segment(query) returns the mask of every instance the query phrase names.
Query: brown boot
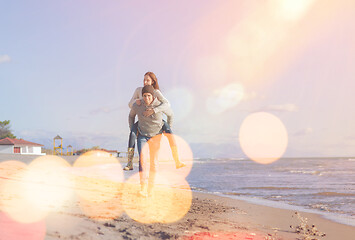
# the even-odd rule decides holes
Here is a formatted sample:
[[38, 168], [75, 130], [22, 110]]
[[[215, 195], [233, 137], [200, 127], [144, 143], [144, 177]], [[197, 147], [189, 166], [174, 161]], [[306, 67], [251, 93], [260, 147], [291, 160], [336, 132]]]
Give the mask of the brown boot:
[[180, 161], [178, 154], [177, 147], [178, 146], [171, 146], [171, 149], [174, 160], [175, 161], [176, 169], [178, 169], [186, 166], [186, 164]]
[[134, 152], [134, 148], [128, 148], [127, 155], [128, 159], [127, 166], [122, 169], [126, 171], [130, 170], [133, 170], [133, 162]]

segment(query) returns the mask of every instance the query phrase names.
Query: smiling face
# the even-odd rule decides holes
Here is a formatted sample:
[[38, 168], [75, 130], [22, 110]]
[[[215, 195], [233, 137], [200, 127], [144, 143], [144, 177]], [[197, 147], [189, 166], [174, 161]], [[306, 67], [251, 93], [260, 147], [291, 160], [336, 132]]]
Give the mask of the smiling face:
[[144, 86], [151, 85], [153, 84], [153, 80], [152, 79], [149, 75], [145, 75], [144, 78], [144, 83], [143, 81], [144, 85]]
[[154, 99], [152, 94], [150, 93], [144, 93], [143, 95], [143, 99], [146, 105], [150, 105], [153, 101], [153, 99]]

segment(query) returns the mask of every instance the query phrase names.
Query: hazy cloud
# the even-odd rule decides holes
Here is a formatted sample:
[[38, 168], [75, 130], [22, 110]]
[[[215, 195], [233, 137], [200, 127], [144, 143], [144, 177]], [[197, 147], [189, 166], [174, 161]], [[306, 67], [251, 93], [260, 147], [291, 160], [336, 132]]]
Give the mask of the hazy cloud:
[[309, 127], [307, 128], [305, 128], [298, 131], [293, 135], [296, 136], [303, 136], [308, 135], [312, 133], [313, 133], [313, 129]]
[[107, 114], [111, 113], [120, 109], [120, 107], [116, 107], [114, 108], [106, 106], [102, 107], [100, 107], [92, 110], [89, 114], [92, 115], [103, 114]]
[[355, 135], [350, 136], [352, 135], [348, 136], [346, 136], [345, 139], [348, 140], [355, 140]]
[[216, 89], [207, 100], [206, 103], [206, 110], [212, 114], [218, 114], [224, 112], [224, 111], [236, 106], [240, 103], [244, 96], [244, 86], [238, 83], [232, 83], [219, 89]]
[[260, 98], [255, 91], [250, 91], [252, 92], [245, 92], [243, 98], [244, 101], [247, 101], [252, 100], [258, 98]]
[[225, 144], [205, 143], [191, 143], [190, 146], [193, 153], [194, 158], [215, 158], [219, 157], [226, 158], [241, 157], [246, 158], [246, 156], [237, 144]]
[[282, 104], [278, 105], [269, 105], [261, 108], [259, 111], [274, 112], [294, 112], [298, 111], [298, 107], [296, 105], [292, 104]]
[[348, 136], [344, 137], [344, 139], [347, 143], [352, 144], [354, 144], [355, 142], [355, 136]]
[[3, 63], [10, 62], [11, 60], [11, 58], [7, 55], [0, 55], [0, 64]]

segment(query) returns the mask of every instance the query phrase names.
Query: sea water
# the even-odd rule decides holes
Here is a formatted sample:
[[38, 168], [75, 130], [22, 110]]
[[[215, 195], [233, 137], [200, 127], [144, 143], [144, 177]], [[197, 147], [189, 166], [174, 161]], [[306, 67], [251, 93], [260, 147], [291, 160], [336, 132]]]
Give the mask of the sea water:
[[355, 226], [355, 159], [349, 158], [290, 158], [286, 159], [281, 159], [271, 164], [259, 164], [250, 160], [236, 159], [195, 159], [193, 167], [190, 174], [188, 175], [187, 180], [193, 190], [221, 195], [245, 200], [256, 203], [275, 207], [293, 209], [319, 213], [326, 217], [339, 222], [350, 225]]

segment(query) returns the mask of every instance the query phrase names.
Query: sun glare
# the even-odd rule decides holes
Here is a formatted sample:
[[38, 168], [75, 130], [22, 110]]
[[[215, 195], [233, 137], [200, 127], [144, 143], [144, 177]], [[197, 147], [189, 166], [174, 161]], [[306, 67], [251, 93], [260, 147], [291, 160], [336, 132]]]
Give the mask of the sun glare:
[[225, 38], [225, 44], [226, 58], [229, 59], [232, 75], [245, 84], [253, 86], [257, 86], [266, 81], [286, 67], [287, 63], [294, 58], [301, 45], [292, 38], [292, 32], [300, 39], [302, 38], [300, 25], [301, 21], [310, 9], [315, 0], [274, 0], [272, 1], [264, 1], [256, 5], [253, 13], [240, 20], [230, 29]]
[[288, 136], [287, 131], [284, 125], [279, 118], [269, 113], [263, 112], [258, 112], [250, 115], [244, 120], [240, 128], [239, 135], [239, 139], [240, 145], [244, 153], [252, 160], [262, 164], [268, 164], [273, 162], [279, 159], [283, 155], [286, 150], [288, 142]]
[[34, 203], [28, 199], [28, 190], [37, 183], [31, 182], [25, 182], [28, 181], [27, 175], [28, 171], [26, 168], [26, 170], [20, 171], [12, 176], [13, 179], [16, 179], [16, 181], [9, 181], [4, 184], [2, 193], [2, 197], [1, 201], [2, 209], [5, 212], [14, 220], [21, 223], [32, 223], [43, 220], [47, 216], [48, 212], [42, 206], [38, 206], [38, 204]]
[[298, 20], [303, 17], [303, 16], [316, 0], [277, 0], [276, 3], [277, 4], [276, 9], [278, 9], [281, 15], [284, 19], [291, 20], [293, 21]]

